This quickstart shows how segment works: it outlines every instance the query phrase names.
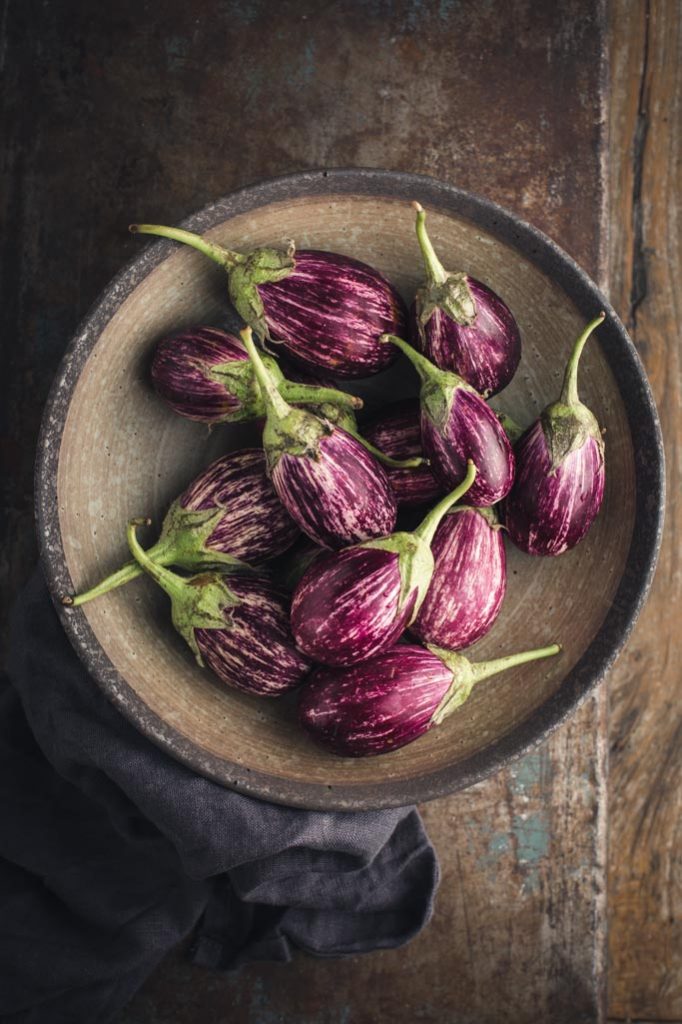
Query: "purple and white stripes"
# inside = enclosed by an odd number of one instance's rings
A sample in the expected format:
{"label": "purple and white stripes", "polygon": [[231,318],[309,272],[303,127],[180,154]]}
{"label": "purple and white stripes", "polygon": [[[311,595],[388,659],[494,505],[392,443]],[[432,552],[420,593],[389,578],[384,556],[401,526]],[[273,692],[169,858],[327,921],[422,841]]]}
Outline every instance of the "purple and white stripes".
{"label": "purple and white stripes", "polygon": [[225,512],[205,544],[206,548],[217,550],[251,564],[258,564],[285,552],[299,536],[299,529],[280,501],[267,474],[265,454],[261,449],[245,449],[226,455],[215,461],[194,480],[178,499],[183,508],[197,511],[224,508]]}
{"label": "purple and white stripes", "polygon": [[464,479],[468,459],[472,459],[477,469],[477,477],[467,495],[467,502],[481,507],[495,504],[509,492],[513,482],[515,461],[512,447],[496,415],[481,396],[463,387],[457,387],[454,393],[447,418],[442,425],[436,425],[422,406],[421,432],[424,451],[436,476],[441,482],[445,490],[451,490]]}
{"label": "purple and white stripes", "polygon": [[310,670],[310,665],[305,656],[296,650],[290,628],[287,597],[267,580],[232,574],[229,578],[229,589],[240,602],[224,610],[226,629],[194,629],[195,639],[205,664],[224,682],[243,691],[259,696],[279,696],[298,686]]}
{"label": "purple and white stripes", "polygon": [[362,663],[346,669],[319,668],[310,677],[301,692],[298,719],[314,740],[338,755],[350,757],[377,755],[396,750],[423,735],[431,727],[433,715],[452,683],[452,673],[439,658],[424,648],[415,645],[399,644]]}
{"label": "purple and white stripes", "polygon": [[496,526],[496,518],[491,510],[463,507],[448,513],[440,523],[431,546],[435,567],[429,588],[410,632],[422,642],[453,650],[460,650],[476,642],[489,631],[500,611],[506,588],[506,558],[502,530]]}
{"label": "purple and white stripes", "polygon": [[528,554],[556,556],[572,548],[582,540],[598,514],[604,494],[605,474],[603,451],[598,441],[590,435],[581,447],[569,453],[554,470],[542,422],[538,419],[517,444],[517,472],[514,485],[505,503],[505,524],[515,545]]}
{"label": "purple and white stripes", "polygon": [[257,286],[263,304],[265,320],[273,343],[279,342],[290,357],[309,369],[329,372],[338,377],[358,378],[374,374],[387,367],[395,360],[396,352],[378,341],[382,333],[403,333],[406,325],[406,312],[401,297],[393,286],[373,268],[355,259],[328,252],[302,250],[296,253],[294,269],[283,279]]}
{"label": "purple and white stripes", "polygon": [[357,440],[340,428],[334,428],[332,433],[320,440],[318,456],[285,454],[280,456],[271,471],[272,482],[280,500],[298,525],[315,542],[326,548],[337,548],[390,534],[396,522],[396,499],[384,470],[372,455]]}
{"label": "purple and white stripes", "polygon": [[[363,428],[363,436],[379,450],[394,459],[405,459],[424,456],[421,437],[418,399],[411,399],[390,405],[372,422]],[[433,502],[443,493],[443,488],[435,478],[428,464],[411,468],[385,468],[399,505],[406,506],[415,506]]]}
{"label": "purple and white stripes", "polygon": [[193,420],[210,423],[219,422],[238,415],[242,404],[239,399],[228,391],[223,383],[211,377],[211,370],[219,365],[248,360],[244,347],[238,338],[214,327],[200,326],[175,334],[160,341],[156,348],[151,370],[152,381],[157,392],[176,413]]}

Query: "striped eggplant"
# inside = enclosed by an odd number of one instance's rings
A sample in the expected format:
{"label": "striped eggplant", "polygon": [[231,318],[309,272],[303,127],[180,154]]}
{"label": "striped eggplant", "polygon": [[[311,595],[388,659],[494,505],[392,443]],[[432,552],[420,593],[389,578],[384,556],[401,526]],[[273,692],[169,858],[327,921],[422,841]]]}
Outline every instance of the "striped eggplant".
{"label": "striped eggplant", "polygon": [[440,368],[456,373],[486,397],[500,391],[509,384],[519,364],[521,355],[521,339],[518,326],[509,308],[493,290],[463,272],[447,272],[437,256],[426,231],[425,212],[419,203],[415,203],[417,235],[427,275],[427,281],[417,292],[410,314],[411,341]]}
{"label": "striped eggplant", "polygon": [[397,532],[388,537],[363,543],[314,561],[297,586],[292,600],[291,625],[298,647],[314,661],[333,666],[348,666],[370,658],[395,643],[417,614],[427,592],[434,569],[431,543],[439,523],[448,510],[471,486],[477,473],[471,463],[463,483],[431,510],[417,529],[410,533]]}
{"label": "striped eggplant", "polygon": [[500,611],[506,588],[506,558],[502,530],[494,509],[460,506],[450,510],[440,523],[431,546],[435,567],[429,589],[409,632],[423,642],[452,650],[459,650],[473,644],[489,631]]}
{"label": "striped eggplant", "polygon": [[[241,340],[226,332],[210,326],[197,326],[163,339],[157,345],[151,369],[152,381],[157,392],[174,411],[187,418],[204,423],[239,422],[265,416],[264,403],[249,360]],[[292,382],[285,378],[274,358],[264,354],[263,358],[284,399],[295,404],[324,405],[328,415],[333,416],[337,408],[344,408],[352,415],[351,409],[362,408],[362,400],[339,390],[325,386]]]}
{"label": "striped eggplant", "polygon": [[[422,449],[418,400],[409,399],[389,405],[370,423],[363,426],[363,438],[394,459],[416,459],[423,456]],[[399,506],[414,506],[428,504],[442,495],[443,489],[427,464],[423,462],[421,466],[389,468],[387,472]]]}
{"label": "striped eggplant", "polygon": [[385,340],[399,347],[412,362],[421,379],[420,405],[421,411],[421,434],[423,450],[436,477],[446,490],[452,489],[462,480],[466,471],[467,460],[471,459],[477,467],[477,477],[469,495],[470,502],[477,506],[489,506],[501,500],[510,490],[514,476],[514,456],[512,447],[499,419],[482,397],[458,375],[438,368],[401,338],[386,334]]}
{"label": "striped eggplant", "polygon": [[309,411],[291,406],[283,399],[252,341],[251,329],[247,328],[240,334],[254,366],[266,407],[266,421],[263,433],[263,441],[270,478],[280,500],[299,527],[316,543],[327,548],[336,548],[389,534],[395,525],[397,511],[395,497],[383,468],[354,436]]}
{"label": "striped eggplant", "polygon": [[339,756],[357,757],[389,753],[415,740],[440,723],[466,701],[475,685],[490,676],[530,661],[556,655],[561,649],[557,644],[476,664],[459,654],[436,647],[425,648],[417,645],[398,644],[361,664],[343,669],[322,667],[315,670],[301,689],[299,704],[299,720],[311,737],[321,745]]}
{"label": "striped eggplant", "polygon": [[[251,565],[257,565],[286,551],[300,535],[298,528],[280,502],[267,475],[265,454],[259,449],[244,449],[221,457],[206,468],[171,505],[164,521],[159,539],[147,555],[160,565],[175,565],[191,571],[218,565],[247,569]],[[91,589],[79,595],[61,599],[65,605],[79,606],[142,575],[142,567],[134,560]]]}
{"label": "striped eggplant", "polygon": [[576,546],[585,536],[597,515],[603,498],[605,482],[604,444],[597,420],[589,409],[579,401],[577,386],[578,363],[585,344],[591,334],[606,318],[601,312],[585,329],[575,342],[566,368],[562,390],[558,401],[549,405],[517,444],[517,474],[514,486],[505,503],[505,525],[514,544],[528,554],[556,556]]}
{"label": "striped eggplant", "polygon": [[308,673],[311,666],[305,657],[295,649],[289,626],[287,597],[266,578],[249,573],[208,571],[185,578],[151,560],[140,546],[136,536],[136,527],[150,523],[145,518],[129,522],[127,533],[131,553],[142,568],[168,595],[171,601],[173,625],[187,643],[200,666],[208,666],[224,683],[251,694],[266,697],[279,696],[297,687]]}
{"label": "striped eggplant", "polygon": [[129,226],[132,232],[159,235],[194,247],[223,267],[228,275],[228,290],[233,306],[262,342],[279,343],[291,358],[301,365],[348,378],[358,378],[374,374],[388,367],[396,355],[382,347],[378,339],[384,332],[403,333],[406,328],[406,312],[402,299],[394,287],[372,267],[355,259],[334,253],[310,250],[294,251],[293,244],[288,251],[268,248],[257,249],[246,255],[232,251],[185,230],[162,226],[141,224]]}

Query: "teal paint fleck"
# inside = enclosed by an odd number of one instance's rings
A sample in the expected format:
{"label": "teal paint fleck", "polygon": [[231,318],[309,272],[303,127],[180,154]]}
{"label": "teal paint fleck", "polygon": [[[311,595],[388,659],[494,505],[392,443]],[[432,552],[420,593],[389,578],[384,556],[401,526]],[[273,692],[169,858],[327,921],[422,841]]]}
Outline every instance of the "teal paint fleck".
{"label": "teal paint fleck", "polygon": [[546,816],[540,813],[534,813],[526,816],[517,814],[512,817],[512,830],[517,842],[517,860],[520,865],[536,863],[548,854],[550,839],[549,829]]}
{"label": "teal paint fleck", "polygon": [[506,833],[498,833],[492,837],[488,845],[488,853],[496,858],[508,852],[511,847],[511,843],[509,835]]}
{"label": "teal paint fleck", "polygon": [[440,0],[438,14],[441,21],[447,21],[456,8],[456,4],[455,0]]}
{"label": "teal paint fleck", "polygon": [[513,794],[517,796],[528,796],[532,790],[541,784],[545,775],[547,764],[547,755],[545,750],[531,752],[511,768],[511,786]]}

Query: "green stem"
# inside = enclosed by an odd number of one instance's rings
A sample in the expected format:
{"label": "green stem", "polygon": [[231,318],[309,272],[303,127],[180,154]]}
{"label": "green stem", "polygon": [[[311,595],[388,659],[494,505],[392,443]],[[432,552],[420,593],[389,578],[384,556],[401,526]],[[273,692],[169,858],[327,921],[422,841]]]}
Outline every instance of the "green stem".
{"label": "green stem", "polygon": [[429,279],[436,284],[441,285],[445,283],[448,276],[438,257],[428,236],[425,224],[426,214],[421,204],[415,201],[412,205],[416,212],[416,233],[423,257],[425,266]]}
{"label": "green stem", "polygon": [[585,344],[594,329],[603,323],[606,314],[602,311],[597,318],[590,322],[575,342],[566,368],[562,390],[559,401],[563,404],[570,406],[574,406],[579,404],[577,381],[578,364]]}
{"label": "green stem", "polygon": [[223,267],[229,269],[244,261],[244,257],[241,254],[234,252],[214,243],[209,242],[198,234],[181,229],[159,225],[141,224],[133,224],[129,226],[129,232],[155,235],[180,242],[193,247]]}
{"label": "green stem", "polygon": [[432,380],[439,381],[442,371],[409,344],[405,341],[397,336],[389,334],[383,334],[380,338],[381,342],[386,343],[390,342],[398,347],[404,353],[414,366],[423,382],[432,381]]}
{"label": "green stem", "polygon": [[353,436],[378,460],[384,465],[390,468],[400,469],[409,468],[417,468],[427,462],[425,458],[417,456],[401,460],[392,458],[377,448],[359,433],[346,427],[346,432]]}
{"label": "green stem", "polygon": [[475,479],[477,471],[473,462],[470,458],[467,462],[467,469],[464,479],[451,493],[447,495],[430,511],[422,522],[413,532],[430,546],[438,526],[443,517],[454,504],[469,490]]}
{"label": "green stem", "polygon": [[251,361],[269,414],[274,414],[275,419],[280,421],[290,414],[291,408],[279,392],[278,387],[271,375],[265,366],[253,341],[251,327],[247,327],[239,333]]}
{"label": "green stem", "polygon": [[138,526],[150,525],[151,520],[144,518],[132,519],[128,524],[126,533],[131,553],[143,570],[155,580],[165,591],[172,600],[181,594],[186,585],[182,577],[153,561],[140,545],[137,539],[136,530]]}
{"label": "green stem", "polygon": [[473,682],[476,683],[491,676],[524,663],[553,656],[559,653],[562,649],[559,644],[553,644],[545,647],[510,655],[486,662],[470,664],[473,675]]}
{"label": "green stem", "polygon": [[319,404],[328,403],[346,408],[360,409],[364,406],[361,398],[332,388],[297,383],[285,380],[279,384],[279,392],[286,401],[292,404]]}
{"label": "green stem", "polygon": [[[95,599],[143,575],[143,570],[135,560],[126,563],[118,570],[111,574],[91,588],[76,595],[69,595],[62,598],[62,603],[69,607],[78,607]],[[165,547],[160,541],[147,551],[147,556],[155,562],[162,565],[172,564],[174,557],[173,552]]]}

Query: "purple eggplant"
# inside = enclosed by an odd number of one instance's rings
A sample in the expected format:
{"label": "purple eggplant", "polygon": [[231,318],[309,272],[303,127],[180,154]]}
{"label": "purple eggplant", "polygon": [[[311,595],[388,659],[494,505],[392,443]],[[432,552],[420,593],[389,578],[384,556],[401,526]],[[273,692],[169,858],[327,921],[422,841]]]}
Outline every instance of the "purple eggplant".
{"label": "purple eggplant", "polygon": [[316,742],[339,756],[357,757],[389,753],[415,740],[440,723],[467,700],[475,684],[493,675],[529,661],[556,655],[561,649],[557,644],[476,664],[460,654],[435,647],[427,649],[417,645],[399,644],[358,665],[346,669],[318,668],[309,678],[300,692],[299,719],[304,728]]}
{"label": "purple eggplant", "polygon": [[429,588],[410,632],[423,642],[452,650],[459,650],[473,644],[489,631],[500,611],[506,588],[506,557],[501,527],[494,509],[462,506],[450,510],[440,523],[431,546],[435,567]]}
{"label": "purple eggplant", "polygon": [[[187,418],[205,423],[240,422],[265,416],[264,405],[251,363],[240,339],[217,328],[201,326],[189,329],[162,340],[157,346],[151,369],[152,381],[157,392],[175,412]],[[315,383],[296,383],[286,379],[274,358],[264,355],[263,359],[284,398],[293,404],[320,405],[329,417],[335,417],[337,409],[345,409],[353,420],[352,409],[362,408],[362,400],[339,390]]]}
{"label": "purple eggplant", "polygon": [[477,506],[489,506],[501,500],[510,490],[514,476],[514,454],[509,440],[499,419],[482,397],[458,375],[438,368],[401,338],[386,334],[385,340],[399,347],[412,362],[422,381],[420,396],[422,447],[434,473],[446,491],[454,488],[464,477],[468,459],[472,460],[477,468],[477,479],[469,495],[470,502]]}
{"label": "purple eggplant", "polygon": [[[273,558],[287,550],[300,535],[298,528],[280,502],[267,475],[265,454],[259,449],[245,449],[221,457],[206,468],[172,504],[165,518],[159,539],[147,555],[160,565],[175,565],[191,571],[218,565],[247,568]],[[142,575],[142,568],[133,560],[91,589],[79,595],[61,599],[65,605],[79,606]]]}
{"label": "purple eggplant", "polygon": [[336,548],[390,533],[395,524],[397,512],[395,497],[384,469],[355,437],[324,419],[306,410],[293,407],[282,398],[273,379],[264,365],[251,336],[251,328],[246,328],[241,335],[254,367],[266,407],[266,423],[262,436],[269,472],[276,493],[292,518],[310,538],[323,547]]}
{"label": "purple eggplant", "polygon": [[603,498],[605,481],[604,444],[597,420],[589,409],[579,401],[577,386],[578,363],[586,341],[594,330],[606,317],[602,313],[585,328],[576,341],[567,365],[562,390],[558,401],[546,407],[540,417],[528,430],[517,445],[517,477],[505,504],[505,525],[514,544],[528,554],[556,556],[576,546],[585,536],[597,515]]}
{"label": "purple eggplant", "polygon": [[[383,410],[379,417],[363,428],[363,437],[392,459],[415,459],[423,457],[421,438],[419,404],[418,400],[409,399],[394,404]],[[435,500],[443,494],[443,488],[436,479],[428,465],[424,463],[416,467],[388,468],[388,476],[400,506],[414,506],[427,504]]]}
{"label": "purple eggplant", "polygon": [[293,245],[287,252],[269,248],[257,249],[247,255],[232,251],[185,230],[157,225],[130,225],[131,232],[157,235],[191,245],[222,266],[227,271],[229,295],[235,309],[262,342],[279,343],[291,358],[301,365],[348,378],[358,378],[374,374],[388,367],[394,361],[395,353],[386,350],[378,340],[382,332],[405,333],[406,311],[400,295],[384,277],[368,265],[347,256],[314,250],[294,252]]}
{"label": "purple eggplant", "polygon": [[449,272],[444,269],[437,256],[426,231],[424,209],[417,203],[413,203],[417,213],[416,230],[428,277],[426,282],[418,291],[410,314],[411,339],[439,368],[456,373],[486,397],[500,391],[509,384],[515,373],[521,357],[521,339],[518,326],[510,310],[501,298],[487,286],[462,272]]}
{"label": "purple eggplant", "polygon": [[298,647],[315,661],[332,666],[347,666],[363,661],[390,647],[413,621],[426,595],[434,569],[431,543],[439,523],[448,510],[471,486],[477,473],[471,463],[463,483],[431,510],[417,529],[410,533],[398,532],[382,539],[363,543],[314,561],[297,586],[292,600],[291,625]]}
{"label": "purple eggplant", "polygon": [[127,534],[132,555],[142,568],[171,598],[173,625],[187,643],[200,666],[207,666],[226,684],[254,695],[266,697],[280,696],[298,686],[310,670],[310,663],[295,647],[289,626],[287,597],[264,578],[249,573],[208,571],[189,577],[182,577],[153,561],[140,546],[136,536],[136,527],[150,523],[145,518],[129,522]]}

